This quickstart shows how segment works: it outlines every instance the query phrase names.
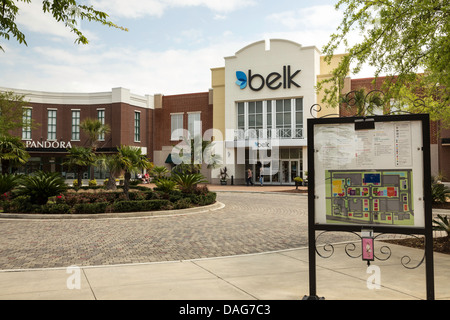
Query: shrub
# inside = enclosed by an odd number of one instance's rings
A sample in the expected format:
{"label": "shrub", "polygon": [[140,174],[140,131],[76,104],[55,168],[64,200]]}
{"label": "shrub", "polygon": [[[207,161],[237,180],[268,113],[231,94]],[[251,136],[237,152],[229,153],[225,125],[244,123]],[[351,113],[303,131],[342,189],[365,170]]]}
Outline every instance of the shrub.
{"label": "shrub", "polygon": [[90,214],[105,213],[106,209],[109,204],[108,202],[98,202],[96,203],[84,203],[76,204],[74,207],[74,213],[77,214]]}
{"label": "shrub", "polygon": [[18,196],[9,201],[5,201],[3,202],[3,206],[4,212],[15,213],[27,213],[40,212],[40,206],[38,205],[34,205],[31,201],[30,196]]}
{"label": "shrub", "polygon": [[202,174],[198,173],[193,173],[189,174],[183,173],[177,173],[172,176],[172,178],[176,183],[182,192],[188,193],[193,192],[193,190],[198,186],[196,185],[202,183],[206,183],[208,182]]}
{"label": "shrub", "polygon": [[0,194],[4,194],[10,192],[16,187],[17,187],[19,180],[21,177],[20,175],[8,174],[0,174]]}
{"label": "shrub", "polygon": [[89,180],[88,185],[89,187],[96,186],[97,186],[97,182],[96,179],[91,179],[93,180]]}
{"label": "shrub", "polygon": [[176,209],[181,209],[188,208],[192,206],[192,203],[190,198],[183,198],[175,202],[174,203],[173,208]]}
{"label": "shrub", "polygon": [[41,206],[40,211],[40,213],[53,214],[66,214],[70,212],[71,206],[68,205],[63,203],[48,203],[45,205]]}
{"label": "shrub", "polygon": [[156,191],[160,191],[164,193],[169,193],[177,189],[177,182],[174,181],[170,179],[162,178],[164,179],[159,179],[159,180],[155,182],[156,187],[153,189]]}
{"label": "shrub", "polygon": [[49,197],[52,197],[60,194],[67,190],[67,186],[64,179],[59,173],[52,173],[48,172],[38,171],[35,175],[31,176],[25,176],[20,180],[21,185],[17,189],[17,195],[29,195],[31,203],[34,204],[43,205],[47,203]]}
{"label": "shrub", "polygon": [[162,199],[153,200],[131,201],[125,201],[115,202],[113,205],[113,212],[124,212],[147,211],[155,211],[167,208],[170,204],[170,201]]}
{"label": "shrub", "polygon": [[445,203],[447,200],[447,196],[450,196],[450,188],[449,188],[445,185],[443,183],[433,182],[432,185],[432,202],[435,203]]}

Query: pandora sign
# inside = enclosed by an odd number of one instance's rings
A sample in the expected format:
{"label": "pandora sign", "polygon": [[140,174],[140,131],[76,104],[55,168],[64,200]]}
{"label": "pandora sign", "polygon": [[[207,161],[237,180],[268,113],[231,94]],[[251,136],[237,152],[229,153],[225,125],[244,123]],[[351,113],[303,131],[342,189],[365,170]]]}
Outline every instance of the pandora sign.
{"label": "pandora sign", "polygon": [[59,141],[26,141],[26,145],[25,143],[26,148],[34,148],[57,149],[61,149],[72,148],[71,142]]}

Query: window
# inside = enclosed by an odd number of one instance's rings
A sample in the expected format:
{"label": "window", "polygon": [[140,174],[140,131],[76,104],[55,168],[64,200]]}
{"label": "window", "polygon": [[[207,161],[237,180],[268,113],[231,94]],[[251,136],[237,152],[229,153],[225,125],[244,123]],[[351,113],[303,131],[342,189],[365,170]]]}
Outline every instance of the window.
{"label": "window", "polygon": [[289,129],[291,128],[291,101],[290,99],[287,99],[283,100],[277,100],[276,103],[276,128]]}
{"label": "window", "polygon": [[249,102],[248,105],[249,110],[248,111],[248,129],[262,129],[263,127],[263,110],[262,101],[258,101],[254,102]]}
{"label": "window", "polygon": [[134,141],[136,142],[140,142],[140,112],[136,111],[135,110],[134,123]]}
{"label": "window", "polygon": [[[101,124],[104,125],[105,123],[105,110],[99,109],[97,111],[97,117]],[[99,141],[104,141],[105,139],[105,134],[103,133],[99,135],[98,138]]]}
{"label": "window", "polygon": [[191,139],[194,139],[195,135],[201,135],[202,132],[200,131],[202,130],[201,125],[201,114],[199,113],[192,113],[188,114],[188,129],[190,136]]}
{"label": "window", "polygon": [[[183,129],[183,114],[172,114],[171,117],[171,140],[181,140],[183,139],[182,135],[182,131],[179,131]],[[179,130],[176,132],[174,131]]]}
{"label": "window", "polygon": [[72,110],[72,129],[71,140],[79,141],[80,139],[80,110]]}
{"label": "window", "polygon": [[56,110],[48,110],[48,134],[47,139],[50,140],[56,140]]}
{"label": "window", "polygon": [[32,113],[32,109],[28,107],[23,109],[23,120],[22,135],[22,139],[25,140],[31,140],[31,129]]}
{"label": "window", "polygon": [[242,129],[245,130],[245,106],[243,102],[239,102],[241,103],[238,103],[238,129]]}

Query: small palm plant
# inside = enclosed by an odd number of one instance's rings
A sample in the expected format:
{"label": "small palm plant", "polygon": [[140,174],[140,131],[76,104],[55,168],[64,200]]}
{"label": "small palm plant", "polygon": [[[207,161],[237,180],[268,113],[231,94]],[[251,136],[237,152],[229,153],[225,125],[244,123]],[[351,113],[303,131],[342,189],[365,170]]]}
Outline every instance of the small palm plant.
{"label": "small palm plant", "polygon": [[441,215],[437,215],[437,218],[439,219],[433,219],[433,224],[434,222],[433,229],[433,230],[438,231],[442,231],[446,232],[447,236],[446,236],[448,241],[450,241],[450,224],[447,215],[443,216]]}
{"label": "small palm plant", "polygon": [[10,174],[0,174],[0,194],[3,194],[11,191],[16,187],[17,187],[19,180],[21,176],[20,175]]}
{"label": "small palm plant", "polygon": [[58,173],[54,173],[41,171],[37,171],[35,175],[24,176],[20,181],[20,185],[17,190],[17,195],[30,196],[31,203],[39,205],[45,205],[50,197],[56,196],[66,191],[67,190],[67,186],[63,177]]}
{"label": "small palm plant", "polygon": [[209,183],[201,173],[175,173],[177,174],[173,174],[172,178],[177,184],[181,191],[188,193],[193,192],[198,183]]}

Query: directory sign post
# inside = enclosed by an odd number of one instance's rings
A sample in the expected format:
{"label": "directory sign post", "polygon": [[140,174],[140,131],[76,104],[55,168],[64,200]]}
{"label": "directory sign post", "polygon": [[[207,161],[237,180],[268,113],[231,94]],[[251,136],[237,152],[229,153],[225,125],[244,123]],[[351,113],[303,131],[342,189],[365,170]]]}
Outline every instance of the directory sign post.
{"label": "directory sign post", "polygon": [[[310,257],[315,264],[315,230],[361,232],[364,228],[376,233],[420,234],[426,237],[427,250],[431,249],[430,255],[426,251],[427,263],[432,266],[432,228],[431,205],[430,142],[429,120],[428,115],[417,114],[413,115],[400,115],[361,117],[308,119],[308,198]],[[371,239],[364,239],[364,245],[368,247],[374,246]],[[428,297],[434,295],[430,286]],[[365,260],[371,260],[372,256],[365,256]]]}

